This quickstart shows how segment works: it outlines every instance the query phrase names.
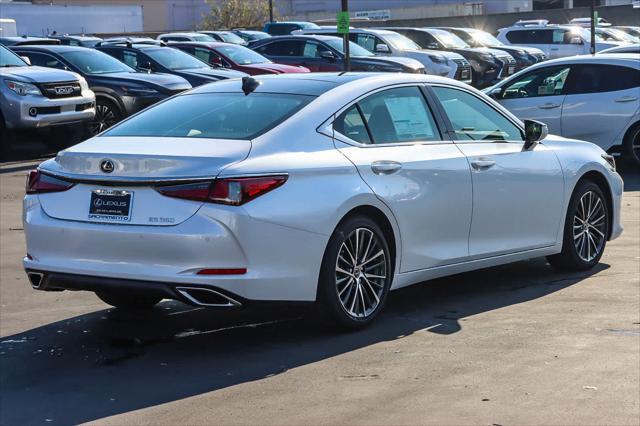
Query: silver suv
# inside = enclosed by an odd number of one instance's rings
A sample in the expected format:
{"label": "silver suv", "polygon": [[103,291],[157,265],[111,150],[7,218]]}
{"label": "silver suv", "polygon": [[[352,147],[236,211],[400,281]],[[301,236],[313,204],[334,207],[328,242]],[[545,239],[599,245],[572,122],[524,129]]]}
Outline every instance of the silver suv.
{"label": "silver suv", "polygon": [[50,68],[31,66],[21,58],[4,46],[0,46],[0,130],[4,147],[10,141],[14,130],[27,129],[37,129],[76,123],[84,123],[95,116],[95,94],[89,88],[85,79],[77,74],[72,72]]}

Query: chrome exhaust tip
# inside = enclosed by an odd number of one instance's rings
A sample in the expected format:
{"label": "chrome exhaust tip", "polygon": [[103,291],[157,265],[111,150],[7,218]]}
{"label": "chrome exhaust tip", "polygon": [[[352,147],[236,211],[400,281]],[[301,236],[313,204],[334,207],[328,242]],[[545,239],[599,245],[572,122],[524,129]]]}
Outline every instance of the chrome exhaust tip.
{"label": "chrome exhaust tip", "polygon": [[240,302],[215,290],[203,287],[176,287],[175,290],[187,300],[191,303],[198,306],[213,307],[241,307],[242,305]]}
{"label": "chrome exhaust tip", "polygon": [[28,272],[27,275],[29,280],[31,284],[34,289],[39,289],[43,281],[44,275],[43,273],[33,272]]}

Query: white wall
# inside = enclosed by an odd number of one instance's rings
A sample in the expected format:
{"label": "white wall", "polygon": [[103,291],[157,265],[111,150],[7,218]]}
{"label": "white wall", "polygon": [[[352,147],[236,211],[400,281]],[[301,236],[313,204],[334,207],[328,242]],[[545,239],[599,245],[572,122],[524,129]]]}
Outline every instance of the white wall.
{"label": "white wall", "polygon": [[0,18],[10,18],[16,20],[18,35],[25,34],[39,36],[45,35],[55,30],[60,34],[126,32],[143,31],[143,12],[141,6],[74,6],[52,5],[41,5],[6,3],[0,3]]}

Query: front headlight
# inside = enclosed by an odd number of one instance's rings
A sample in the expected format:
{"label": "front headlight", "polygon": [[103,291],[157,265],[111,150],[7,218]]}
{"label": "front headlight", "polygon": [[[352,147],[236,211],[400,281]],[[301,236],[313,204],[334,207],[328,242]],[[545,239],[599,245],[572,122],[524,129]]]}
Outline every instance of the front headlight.
{"label": "front headlight", "polygon": [[6,84],[9,89],[22,96],[31,95],[42,95],[42,94],[38,87],[30,83],[8,80],[6,80]]}
{"label": "front headlight", "polygon": [[447,62],[447,58],[443,57],[445,56],[437,55],[428,55],[431,60],[435,63],[445,63]]}

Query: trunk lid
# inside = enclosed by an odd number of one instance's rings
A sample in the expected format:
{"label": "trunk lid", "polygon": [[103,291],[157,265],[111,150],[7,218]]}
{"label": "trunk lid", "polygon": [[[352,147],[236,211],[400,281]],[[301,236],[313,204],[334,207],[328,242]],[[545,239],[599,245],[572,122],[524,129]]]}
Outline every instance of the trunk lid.
{"label": "trunk lid", "polygon": [[[39,167],[42,171],[77,183],[74,187],[66,191],[38,195],[46,215],[59,219],[88,222],[165,226],[179,224],[195,214],[203,203],[167,197],[157,192],[154,187],[161,185],[175,185],[196,180],[213,180],[226,166],[246,159],[252,144],[247,140],[129,137],[97,137],[60,152],[55,159],[48,160]],[[116,208],[117,214],[106,214],[104,210],[96,209],[95,202],[125,203],[122,209]],[[110,162],[113,167],[112,171],[104,167],[104,162]]]}

